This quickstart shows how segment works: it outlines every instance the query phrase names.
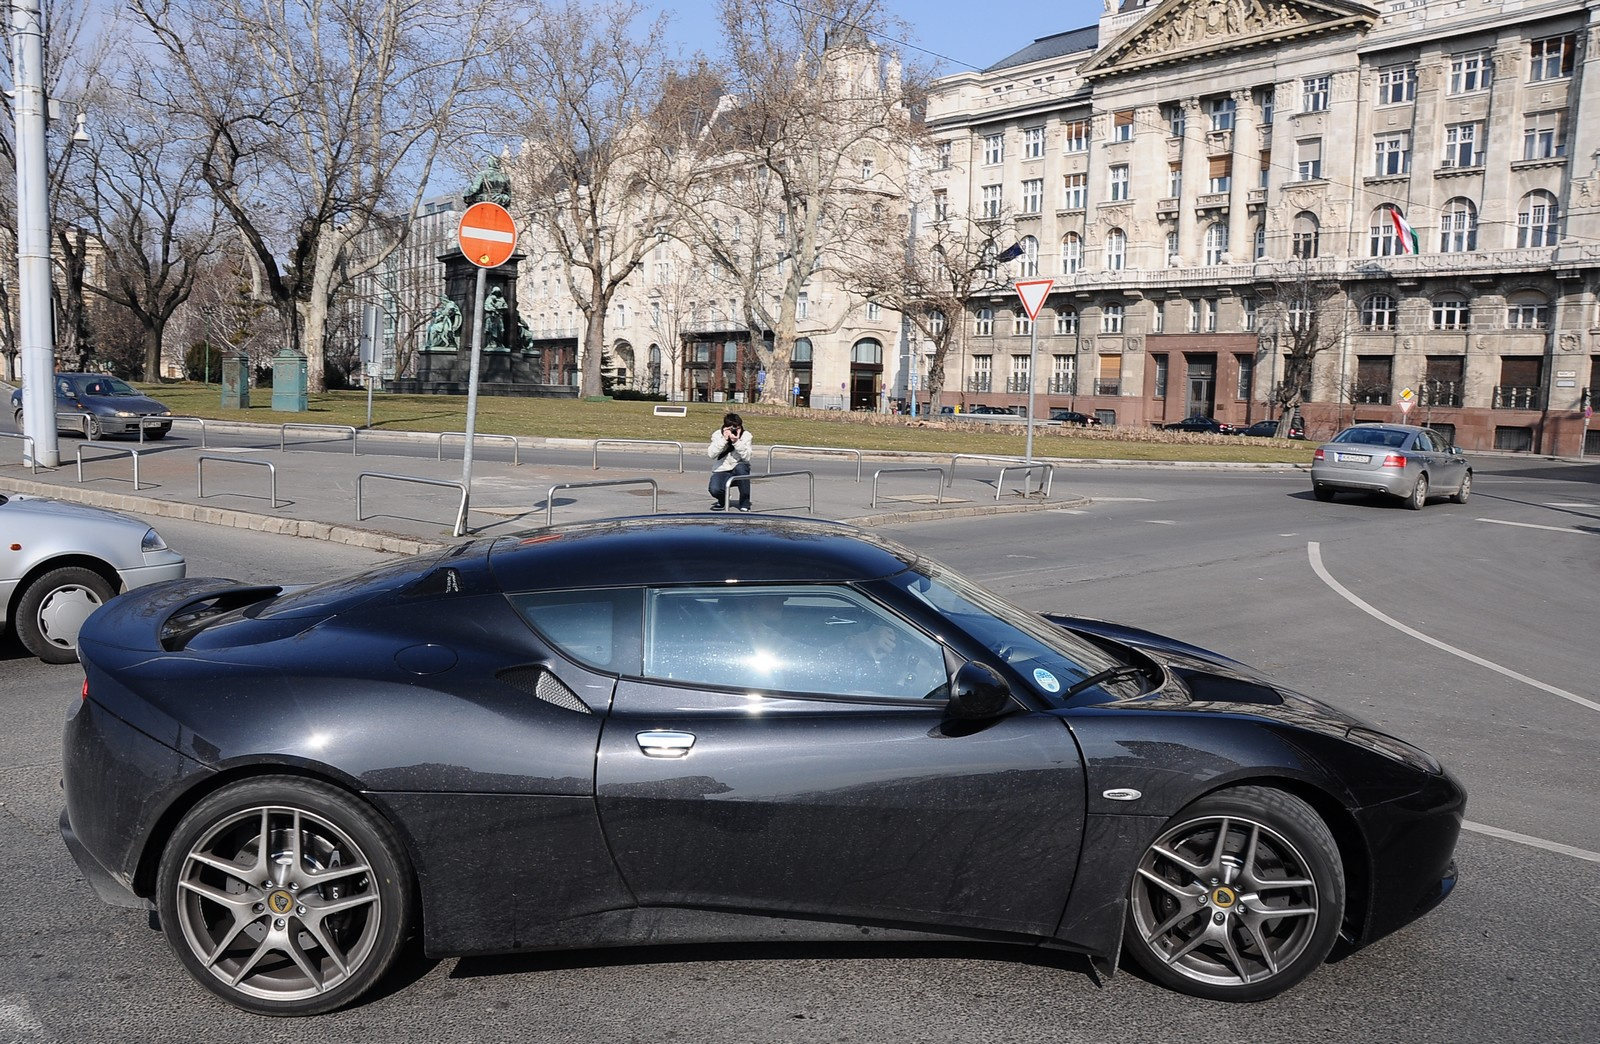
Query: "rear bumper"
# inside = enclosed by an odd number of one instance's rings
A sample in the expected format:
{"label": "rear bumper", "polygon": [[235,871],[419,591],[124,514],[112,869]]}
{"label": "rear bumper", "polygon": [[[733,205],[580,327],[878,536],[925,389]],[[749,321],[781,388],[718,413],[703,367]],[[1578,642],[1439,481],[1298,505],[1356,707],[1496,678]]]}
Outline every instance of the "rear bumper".
{"label": "rear bumper", "polygon": [[1402,497],[1409,495],[1415,480],[1400,471],[1377,471],[1314,465],[1311,472],[1313,485],[1336,489],[1386,493],[1393,496]]}
{"label": "rear bumper", "polygon": [[136,895],[92,854],[78,837],[71,824],[68,811],[65,807],[60,815],[59,826],[63,841],[81,873],[102,901],[113,906],[133,909],[154,910],[154,903]]}

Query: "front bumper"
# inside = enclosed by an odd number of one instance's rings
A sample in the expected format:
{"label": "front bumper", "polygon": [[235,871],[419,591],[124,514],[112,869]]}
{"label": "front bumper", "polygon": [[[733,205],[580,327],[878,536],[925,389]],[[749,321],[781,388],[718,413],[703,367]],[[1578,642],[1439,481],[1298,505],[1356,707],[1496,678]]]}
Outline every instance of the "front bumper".
{"label": "front bumper", "polygon": [[1459,880],[1454,854],[1465,813],[1466,793],[1456,780],[1445,772],[1431,777],[1423,789],[1403,799],[1358,810],[1357,817],[1368,840],[1371,871],[1370,896],[1365,924],[1357,933],[1356,942],[1365,945],[1423,916],[1446,898]]}

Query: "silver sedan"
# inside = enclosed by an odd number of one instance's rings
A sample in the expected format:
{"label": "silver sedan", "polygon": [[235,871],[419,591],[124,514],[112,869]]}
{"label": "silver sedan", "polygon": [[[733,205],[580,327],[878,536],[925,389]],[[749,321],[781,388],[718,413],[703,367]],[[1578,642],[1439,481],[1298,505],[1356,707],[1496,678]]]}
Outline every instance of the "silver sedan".
{"label": "silver sedan", "polygon": [[156,530],[134,518],[97,508],[36,497],[0,494],[0,529],[5,539],[0,545],[0,628],[10,626],[26,650],[48,663],[70,663],[76,661],[78,632],[88,615],[121,591],[185,576],[185,558],[168,548]]}
{"label": "silver sedan", "polygon": [[1472,465],[1444,435],[1432,429],[1405,424],[1365,423],[1346,428],[1316,450],[1311,471],[1313,493],[1318,500],[1329,501],[1340,491],[1380,493],[1402,498],[1409,509],[1420,510],[1430,496],[1447,494],[1455,503],[1465,503],[1471,491]]}

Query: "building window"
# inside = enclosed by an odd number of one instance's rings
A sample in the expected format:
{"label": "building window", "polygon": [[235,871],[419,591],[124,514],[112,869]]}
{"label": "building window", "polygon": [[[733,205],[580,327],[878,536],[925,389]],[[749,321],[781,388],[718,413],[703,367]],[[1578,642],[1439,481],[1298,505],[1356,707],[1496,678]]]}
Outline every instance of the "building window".
{"label": "building window", "polygon": [[985,218],[1000,218],[1002,208],[1002,186],[996,184],[982,186],[982,213]]}
{"label": "building window", "polygon": [[1484,90],[1490,86],[1492,59],[1491,52],[1486,49],[1452,55],[1450,63],[1449,93],[1453,95]]}
{"label": "building window", "polygon": [[1401,175],[1409,172],[1409,134],[1403,132],[1379,135],[1375,140],[1375,159],[1374,174],[1379,177]]}
{"label": "building window", "polygon": [[1355,383],[1351,390],[1352,402],[1362,404],[1389,404],[1392,384],[1393,356],[1360,356],[1356,361]]}
{"label": "building window", "polygon": [[1125,307],[1121,304],[1108,304],[1103,308],[1101,320],[1101,332],[1109,334],[1121,333],[1124,327]]}
{"label": "building window", "polygon": [[1557,201],[1553,195],[1544,191],[1535,191],[1524,196],[1519,207],[1518,218],[1518,237],[1517,244],[1519,248],[1554,247],[1557,241],[1558,209]]}
{"label": "building window", "polygon": [[868,301],[866,308],[866,317],[868,321],[878,321],[881,317],[881,305],[875,301]]}
{"label": "building window", "polygon": [[952,141],[940,141],[935,145],[936,155],[936,163],[937,169],[944,170],[950,169],[952,162]]}
{"label": "building window", "polygon": [[1259,153],[1258,176],[1258,187],[1264,190],[1269,187],[1271,168],[1271,150],[1263,150]]}
{"label": "building window", "polygon": [[1055,318],[1055,332],[1059,335],[1075,335],[1078,331],[1078,316],[1075,310],[1068,308],[1057,312]]}
{"label": "building window", "polygon": [[946,319],[944,311],[934,310],[929,314],[929,324],[930,332],[936,337],[943,334],[946,326]]}
{"label": "building window", "polygon": [[1530,82],[1536,82],[1571,77],[1574,67],[1576,37],[1573,33],[1530,41]]}
{"label": "building window", "polygon": [[1266,256],[1266,230],[1264,222],[1257,222],[1254,227],[1253,236],[1253,260],[1263,260]]}
{"label": "building window", "polygon": [[1091,134],[1091,122],[1086,119],[1067,120],[1063,125],[1064,139],[1064,152],[1071,153],[1079,153],[1088,151]]}
{"label": "building window", "polygon": [[1134,135],[1134,124],[1135,112],[1131,109],[1114,111],[1112,123],[1112,142],[1127,142],[1132,140]]}
{"label": "building window", "polygon": [[1064,186],[1063,205],[1065,209],[1085,209],[1087,202],[1087,173],[1080,172],[1064,174]]}
{"label": "building window", "polygon": [[1027,393],[1030,389],[1030,358],[1026,355],[1012,355],[1011,360],[1011,370],[1008,382],[1007,391],[1014,394]]}
{"label": "building window", "polygon": [[871,180],[874,174],[875,160],[871,157],[861,157],[859,167],[860,178],[864,181]]}
{"label": "building window", "polygon": [[1058,354],[1053,356],[1053,368],[1048,391],[1057,394],[1071,394],[1076,392],[1076,359],[1074,355]]}
{"label": "building window", "polygon": [[1302,99],[1301,112],[1306,113],[1325,111],[1329,108],[1331,77],[1327,75],[1302,78]]}
{"label": "building window", "polygon": [[1478,147],[1481,125],[1475,122],[1446,125],[1445,130],[1445,150],[1442,165],[1447,168],[1477,167],[1483,165],[1483,156]]}
{"label": "building window", "polygon": [[1295,216],[1292,227],[1292,256],[1303,260],[1316,258],[1319,253],[1319,241],[1320,225],[1317,217],[1309,212],[1302,211]]}
{"label": "building window", "polygon": [[933,216],[935,221],[944,221],[949,219],[949,205],[948,192],[942,189],[934,191],[932,195],[933,209]]}
{"label": "building window", "polygon": [[1440,250],[1444,252],[1466,252],[1476,250],[1477,214],[1472,202],[1463,198],[1455,198],[1447,202],[1440,216],[1441,241]]}
{"label": "building window", "polygon": [[1256,331],[1258,327],[1259,301],[1255,296],[1244,296],[1240,298],[1241,320],[1241,326],[1244,331],[1249,332]]}
{"label": "building window", "polygon": [[1201,301],[1196,299],[1188,301],[1188,314],[1187,331],[1191,333],[1200,332],[1202,319],[1202,312]]}
{"label": "building window", "polygon": [[975,314],[975,325],[974,330],[975,336],[988,337],[993,335],[993,326],[994,314],[993,309],[985,307],[977,310]]}
{"label": "building window", "polygon": [[1210,333],[1217,332],[1219,301],[1215,297],[1201,300],[1202,310],[1202,331]]}
{"label": "building window", "polygon": [[1209,104],[1210,127],[1211,131],[1225,131],[1234,129],[1236,110],[1236,102],[1232,96],[1223,96],[1210,99]]}
{"label": "building window", "polygon": [[1168,127],[1169,137],[1180,138],[1184,136],[1186,128],[1186,111],[1182,103],[1172,103],[1162,107]]}
{"label": "building window", "polygon": [[807,292],[801,291],[797,297],[795,314],[797,319],[803,319],[808,318],[809,306],[809,296]]}
{"label": "building window", "polygon": [[1385,204],[1372,212],[1369,228],[1369,256],[1397,256],[1406,252],[1406,245],[1403,245],[1392,216],[1396,209],[1391,204]]}
{"label": "building window", "polygon": [[1000,133],[984,135],[983,142],[983,164],[988,165],[994,165],[1003,162],[1004,156],[1004,135]]}
{"label": "building window", "polygon": [[973,355],[973,376],[970,390],[980,392],[987,392],[991,390],[992,384],[992,355]]}
{"label": "building window", "polygon": [[1464,330],[1470,327],[1470,305],[1466,298],[1456,295],[1445,295],[1434,299],[1431,310],[1433,330]]}
{"label": "building window", "polygon": [[1106,261],[1105,268],[1109,271],[1119,271],[1124,269],[1126,264],[1126,248],[1127,242],[1125,233],[1120,229],[1112,229],[1106,236]]}
{"label": "building window", "polygon": [[1217,265],[1225,263],[1229,249],[1229,230],[1227,224],[1223,222],[1216,222],[1208,227],[1205,234],[1205,265]]}
{"label": "building window", "polygon": [[1156,334],[1165,333],[1165,307],[1160,301],[1152,302],[1151,313],[1151,333]]}
{"label": "building window", "polygon": [[1029,159],[1042,158],[1044,154],[1045,131],[1042,126],[1024,128],[1023,133],[1023,157]]}
{"label": "building window", "polygon": [[1542,113],[1528,116],[1524,134],[1524,160],[1550,159],[1565,156],[1566,148],[1563,119],[1556,113]]}
{"label": "building window", "polygon": [[1379,72],[1379,104],[1396,104],[1414,101],[1416,82],[1416,67],[1413,62],[1382,67]]}
{"label": "building window", "polygon": [[1182,166],[1180,161],[1169,162],[1169,173],[1167,191],[1167,196],[1176,199],[1182,195]]}
{"label": "building window", "polygon": [[1255,361],[1253,357],[1248,355],[1236,355],[1237,370],[1236,399],[1247,400],[1252,397],[1253,390]]}
{"label": "building window", "polygon": [[1507,307],[1507,328],[1514,329],[1541,330],[1547,328],[1549,307],[1547,299],[1540,293],[1533,291],[1523,291],[1510,295]]}
{"label": "building window", "polygon": [[1019,244],[1022,248],[1022,254],[1020,268],[1020,275],[1025,278],[1036,277],[1039,273],[1039,243],[1036,237],[1030,235],[1022,238]]}
{"label": "building window", "polygon": [[1111,166],[1109,171],[1110,197],[1111,201],[1127,201],[1130,196],[1130,171],[1128,165],[1122,164]]}
{"label": "building window", "polygon": [[1434,406],[1459,407],[1463,404],[1462,394],[1464,389],[1464,357],[1458,356],[1429,356],[1426,361],[1426,376],[1419,391],[1421,403]]}
{"label": "building window", "polygon": [[1361,303],[1360,318],[1362,327],[1369,330],[1392,330],[1396,328],[1396,302],[1390,294],[1378,293],[1367,296]]}
{"label": "building window", "polygon": [[1018,312],[1013,317],[1013,335],[1018,336],[1027,336],[1032,333],[1033,325],[1032,320],[1023,312]]}
{"label": "building window", "polygon": [[1231,172],[1232,156],[1215,156],[1208,159],[1208,183],[1207,192],[1214,194],[1228,193],[1231,187]]}
{"label": "building window", "polygon": [[1320,138],[1301,140],[1296,143],[1296,176],[1299,181],[1318,180],[1322,179],[1322,142]]}
{"label": "building window", "polygon": [[1179,233],[1174,230],[1167,232],[1165,237],[1167,266],[1172,267],[1177,267],[1181,261],[1179,249]]}
{"label": "building window", "polygon": [[1083,266],[1083,245],[1082,238],[1076,233],[1068,233],[1063,240],[1063,269],[1068,274],[1074,274],[1080,272]]}
{"label": "building window", "polygon": [[1273,86],[1269,85],[1258,89],[1254,92],[1260,112],[1260,124],[1265,127],[1270,127],[1274,121],[1274,100],[1275,90]]}
{"label": "building window", "polygon": [[1153,390],[1152,394],[1154,398],[1166,398],[1167,390],[1169,375],[1169,359],[1166,353],[1152,354],[1154,367]]}
{"label": "building window", "polygon": [[1042,178],[1024,180],[1021,186],[1020,213],[1027,214],[1036,214],[1041,212],[1043,205],[1044,183]]}

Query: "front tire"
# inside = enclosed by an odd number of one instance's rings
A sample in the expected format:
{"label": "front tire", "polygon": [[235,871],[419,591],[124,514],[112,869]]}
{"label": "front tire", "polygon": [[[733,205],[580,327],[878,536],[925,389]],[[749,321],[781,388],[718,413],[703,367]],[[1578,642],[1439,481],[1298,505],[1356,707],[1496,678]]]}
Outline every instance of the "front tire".
{"label": "front tire", "polygon": [[1423,474],[1419,474],[1412,491],[1405,501],[1405,506],[1411,510],[1421,510],[1426,503],[1429,486],[1427,476],[1424,472]]}
{"label": "front tire", "polygon": [[1455,504],[1466,504],[1471,493],[1472,475],[1468,470],[1464,475],[1460,486],[1456,492],[1450,498]]}
{"label": "front tire", "polygon": [[1337,846],[1326,825],[1309,805],[1290,793],[1248,785],[1208,795],[1177,814],[1141,858],[1134,874],[1123,950],[1157,983],[1184,994],[1223,1001],[1258,1001],[1273,997],[1303,980],[1322,964],[1337,938],[1345,904],[1345,880]]}
{"label": "front tire", "polygon": [[104,435],[103,429],[100,423],[96,417],[92,415],[86,415],[84,422],[84,433],[87,440],[94,441],[98,441],[102,439]]}
{"label": "front tire", "polygon": [[387,973],[401,952],[414,920],[415,902],[410,867],[395,831],[360,800],[325,783],[294,777],[270,776],[232,784],[200,802],[181,821],[163,850],[156,895],[163,931],[191,975],[209,990],[240,1008],[265,1015],[299,1016],[323,1013],[355,1002]]}
{"label": "front tire", "polygon": [[19,640],[30,653],[48,664],[67,664],[76,662],[78,635],[82,625],[89,615],[115,595],[115,589],[103,576],[87,568],[74,566],[51,570],[30,583],[19,600],[15,626]]}

